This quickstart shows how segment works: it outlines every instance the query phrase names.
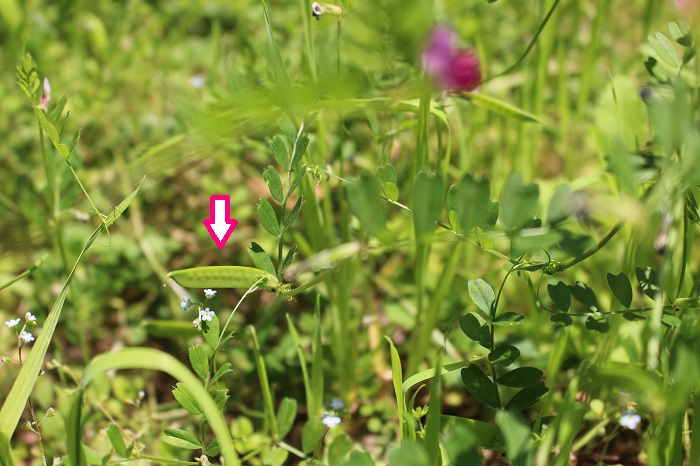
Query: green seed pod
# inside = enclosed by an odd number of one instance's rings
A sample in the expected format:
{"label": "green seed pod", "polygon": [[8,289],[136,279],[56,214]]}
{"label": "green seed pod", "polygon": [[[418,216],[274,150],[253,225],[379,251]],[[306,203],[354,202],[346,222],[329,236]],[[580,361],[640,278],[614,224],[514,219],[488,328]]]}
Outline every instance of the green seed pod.
{"label": "green seed pod", "polygon": [[259,288],[273,291],[277,290],[279,283],[276,277],[260,269],[250,267],[238,266],[210,266],[192,268],[173,271],[168,274],[166,278],[171,278],[178,284],[184,287],[193,288],[238,288],[247,289],[257,284]]}

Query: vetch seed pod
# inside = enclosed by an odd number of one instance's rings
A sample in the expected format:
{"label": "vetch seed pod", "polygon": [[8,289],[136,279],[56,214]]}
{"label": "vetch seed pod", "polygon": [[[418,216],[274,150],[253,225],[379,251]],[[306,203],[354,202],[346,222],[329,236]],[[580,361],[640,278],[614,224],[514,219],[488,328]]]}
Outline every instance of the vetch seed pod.
{"label": "vetch seed pod", "polygon": [[235,288],[248,289],[255,285],[262,289],[273,291],[277,291],[279,283],[276,277],[260,269],[242,266],[210,266],[208,267],[198,267],[173,271],[168,274],[166,278],[171,278],[178,284],[184,287],[193,288]]}

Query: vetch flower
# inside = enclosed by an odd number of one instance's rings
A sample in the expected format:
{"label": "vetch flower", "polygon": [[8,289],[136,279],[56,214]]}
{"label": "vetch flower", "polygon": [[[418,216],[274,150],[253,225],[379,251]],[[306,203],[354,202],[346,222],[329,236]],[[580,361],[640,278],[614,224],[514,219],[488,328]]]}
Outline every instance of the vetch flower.
{"label": "vetch flower", "polygon": [[20,319],[18,318],[14,319],[10,319],[10,320],[5,322],[5,324],[9,327],[7,328],[12,328],[19,324],[20,323]]}
{"label": "vetch flower", "polygon": [[192,305],[191,299],[187,297],[183,297],[183,301],[181,302],[181,306],[183,309],[184,310],[188,310]]}
{"label": "vetch flower", "polygon": [[32,315],[31,312],[27,312],[25,316],[25,318],[29,323],[29,321],[34,322],[36,322],[36,316]]}
{"label": "vetch flower", "polygon": [[638,426],[641,421],[641,417],[633,410],[627,410],[622,413],[622,416],[619,422],[622,426],[626,427],[632,430]]}
{"label": "vetch flower", "polygon": [[344,408],[345,406],[343,401],[339,399],[333,399],[330,403],[330,407],[335,410],[337,411]]}
{"label": "vetch flower", "polygon": [[22,330],[19,336],[23,340],[27,343],[28,343],[35,340],[32,334],[23,330]]}
{"label": "vetch flower", "polygon": [[212,319],[215,314],[215,312],[210,310],[209,308],[205,308],[204,310],[200,310],[200,319],[203,321],[212,321]]}
{"label": "vetch flower", "polygon": [[458,39],[453,30],[444,26],[437,26],[432,32],[423,56],[424,68],[439,86],[447,90],[458,91],[472,91],[477,88],[481,80],[481,75],[479,61],[474,51],[468,48],[457,48]]}
{"label": "vetch flower", "polygon": [[341,418],[339,416],[332,414],[330,414],[326,412],[323,417],[322,422],[325,425],[329,428],[333,428],[341,422]]}
{"label": "vetch flower", "polygon": [[209,299],[213,298],[217,293],[217,291],[209,289],[205,289],[204,292],[206,298]]}
{"label": "vetch flower", "polygon": [[312,7],[312,16],[319,20],[322,14],[329,14],[333,16],[342,16],[343,12],[342,8],[336,5],[332,4],[313,2]]}
{"label": "vetch flower", "polygon": [[50,101],[51,97],[51,87],[48,78],[45,77],[43,83],[43,94],[40,100],[40,105],[46,112],[48,109],[48,105]]}

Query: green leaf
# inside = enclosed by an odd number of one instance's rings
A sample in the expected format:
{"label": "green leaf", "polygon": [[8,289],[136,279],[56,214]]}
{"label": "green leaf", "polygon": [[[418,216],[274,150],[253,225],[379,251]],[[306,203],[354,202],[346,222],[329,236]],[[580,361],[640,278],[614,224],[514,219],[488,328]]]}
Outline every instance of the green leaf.
{"label": "green leaf", "polygon": [[481,339],[482,336],[481,332],[481,328],[482,324],[474,313],[469,313],[459,318],[459,324],[461,329],[465,335],[473,341],[483,345]]}
{"label": "green leaf", "polygon": [[492,201],[490,195],[490,182],[486,178],[478,180],[470,175],[465,175],[457,187],[454,186],[450,187],[446,203],[447,209],[455,212],[461,227],[464,232],[470,232],[475,226],[487,231],[493,229],[498,218],[499,210],[498,204]]}
{"label": "green leaf", "polygon": [[501,408],[497,387],[482,371],[477,364],[471,364],[469,367],[462,369],[461,374],[463,382],[466,388],[473,397],[485,404],[493,408]]}
{"label": "green leaf", "polygon": [[610,288],[616,298],[621,304],[627,308],[629,308],[632,302],[633,294],[630,279],[622,272],[617,275],[610,273],[607,274],[607,280]]}
{"label": "green leaf", "polygon": [[532,434],[531,430],[520,418],[510,411],[500,411],[496,413],[496,423],[499,429],[503,434],[507,455],[512,464],[519,466],[533,466],[532,441]]}
{"label": "green leaf", "polygon": [[270,148],[273,155],[276,161],[285,171],[290,171],[288,170],[289,164],[289,156],[287,148],[283,140],[279,136],[275,136],[270,143]]}
{"label": "green leaf", "polygon": [[174,446],[191,450],[199,449],[202,446],[197,438],[192,434],[186,431],[179,429],[164,429],[164,436],[163,440],[167,443]]}
{"label": "green leaf", "polygon": [[392,382],[396,398],[399,423],[399,438],[403,439],[408,426],[407,427],[408,422],[412,422],[410,415],[407,411],[405,401],[405,393],[402,386],[403,380],[402,368],[400,356],[393,342],[389,336],[385,336],[386,341],[389,343],[390,349],[391,366],[392,372]]}
{"label": "green leaf", "polygon": [[418,443],[410,441],[405,441],[399,445],[389,450],[389,466],[426,466],[432,464],[424,447]]}
{"label": "green leaf", "polygon": [[215,314],[210,321],[206,321],[202,322],[202,327],[204,340],[209,344],[212,349],[216,348],[219,342],[220,334],[220,326],[218,318]]}
{"label": "green leaf", "polygon": [[206,351],[200,345],[196,345],[189,348],[189,357],[191,365],[195,372],[200,378],[205,379],[209,376],[209,362]]}
{"label": "green leaf", "polygon": [[[287,139],[290,145],[293,144],[296,139],[297,135],[297,130],[294,124],[290,118],[285,112],[278,118],[277,122],[279,127],[282,131]],[[289,163],[286,163],[282,166],[286,169]]]}
{"label": "green leaf", "polygon": [[220,454],[221,450],[218,439],[214,438],[206,447],[203,452],[204,455],[211,456],[216,456]]}
{"label": "green leaf", "polygon": [[434,374],[430,386],[430,397],[424,432],[423,445],[428,453],[429,463],[435,465],[439,464],[440,458],[440,444],[441,422],[442,379],[441,375],[443,350],[438,353],[437,363],[434,370]]}
{"label": "green leaf", "polygon": [[292,194],[296,189],[299,184],[304,178],[307,172],[308,172],[308,168],[305,164],[299,171],[298,173],[292,182],[287,193],[287,197],[291,196]]}
{"label": "green leaf", "polygon": [[672,314],[664,312],[661,321],[663,325],[669,328],[673,328],[677,327],[681,325],[681,321],[679,318]]}
{"label": "green leaf", "polygon": [[558,186],[551,198],[547,213],[547,220],[548,224],[554,226],[559,224],[568,218],[571,214],[573,206],[573,192],[568,184],[563,184]]}
{"label": "green leaf", "polygon": [[283,261],[281,268],[280,273],[284,273],[287,269],[292,263],[297,250],[297,244],[293,244],[291,248],[288,251]]}
{"label": "green leaf", "polygon": [[488,354],[488,358],[491,365],[497,368],[501,368],[506,367],[513,363],[520,355],[520,351],[516,347],[505,344],[501,344]]}
{"label": "green leaf", "polygon": [[601,333],[606,333],[609,331],[610,327],[609,323],[605,317],[601,315],[592,315],[587,318],[585,322],[586,328],[593,331],[597,331]]}
{"label": "green leaf", "polygon": [[218,390],[215,397],[214,396],[214,401],[220,412],[224,411],[225,404],[226,402],[230,397],[228,394],[228,390],[226,389],[221,389],[223,390]]}
{"label": "green leaf", "polygon": [[284,222],[283,221],[285,230],[289,228],[297,217],[299,213],[302,206],[303,200],[303,196],[300,196],[297,200],[295,204],[289,214],[285,217]]}
{"label": "green leaf", "polygon": [[309,144],[309,138],[306,134],[302,134],[297,140],[294,146],[292,159],[290,169],[292,171],[306,151]]}
{"label": "green leaf", "polygon": [[386,164],[386,165],[378,167],[376,170],[376,175],[379,181],[383,183],[391,183],[397,186],[398,182],[397,172],[394,167],[390,164]]}
{"label": "green leaf", "polygon": [[478,440],[478,444],[481,448],[500,451],[504,450],[504,444],[501,432],[494,426],[485,422],[458,416],[442,415],[443,425],[443,431],[448,431],[450,427],[462,426],[475,435]]}
{"label": "green leaf", "polygon": [[651,46],[657,54],[659,58],[675,69],[679,67],[680,63],[676,52],[672,42],[663,34],[658,31],[656,34],[648,36],[648,40]]}
{"label": "green leaf", "polygon": [[647,296],[652,299],[656,299],[656,295],[659,290],[658,282],[658,278],[656,272],[648,266],[643,270],[638,267],[635,270],[637,279],[642,289]]}
{"label": "green leaf", "polygon": [[384,183],[380,182],[381,189],[389,200],[396,202],[398,200],[399,194],[398,187],[394,184],[390,182]]}
{"label": "green leaf", "polygon": [[252,242],[250,248],[247,248],[248,253],[256,267],[270,274],[271,275],[275,275],[276,273],[272,260],[263,248],[259,244]]}
{"label": "green leaf", "polygon": [[526,387],[519,391],[507,404],[505,408],[507,410],[513,410],[518,411],[526,409],[531,406],[532,406],[542,399],[542,397],[550,390],[545,386],[544,382],[539,382],[538,384]]}
{"label": "green leaf", "polygon": [[495,309],[492,308],[495,303],[495,295],[493,290],[490,285],[481,279],[477,279],[468,281],[468,291],[471,298],[476,305],[487,315],[492,317],[495,313]]}
{"label": "green leaf", "polygon": [[280,438],[284,438],[292,429],[297,412],[297,403],[295,399],[287,397],[284,397],[278,408],[277,415],[278,434]]}
{"label": "green leaf", "polygon": [[113,448],[118,454],[124,458],[128,458],[130,456],[125,442],[123,437],[120,431],[114,424],[110,424],[106,432],[111,444]]}
{"label": "green leaf", "polygon": [[542,371],[536,368],[530,367],[519,367],[508,372],[497,379],[497,382],[502,385],[510,387],[526,387],[538,384],[543,375]]}
{"label": "green leaf", "polygon": [[582,254],[587,250],[595,246],[595,242],[590,235],[574,233],[568,230],[564,230],[559,233],[561,233],[561,237],[559,241],[559,245],[563,251],[572,256],[578,256]]}
{"label": "green leaf", "polygon": [[267,184],[271,194],[278,202],[283,202],[284,196],[282,182],[279,175],[274,167],[268,165],[268,168],[264,170],[263,177]]}
{"label": "green leaf", "polygon": [[375,234],[384,229],[386,218],[385,220],[384,202],[380,197],[378,184],[376,178],[365,173],[361,176],[359,180],[346,185],[346,196],[352,212],[359,219],[362,226],[366,230],[371,234]]}
{"label": "green leaf", "polygon": [[365,452],[353,451],[350,455],[341,462],[339,466],[375,466],[375,462],[374,462],[369,454]]}
{"label": "green leaf", "polygon": [[313,451],[318,447],[323,435],[324,427],[320,419],[313,417],[306,422],[302,430],[302,451],[305,453],[309,453]]}
{"label": "green leaf", "polygon": [[557,307],[561,312],[568,312],[571,302],[571,298],[569,288],[564,282],[560,281],[555,285],[549,284],[547,287],[548,293],[552,301]]}
{"label": "green leaf", "polygon": [[230,372],[234,372],[230,369],[231,367],[231,363],[225,362],[227,363],[222,364],[208,383],[207,388],[214,386],[215,383],[224,375]]}
{"label": "green leaf", "polygon": [[280,94],[284,95],[289,91],[291,86],[288,75],[275,39],[273,34],[265,0],[262,0],[265,26],[267,34],[267,55],[268,63],[272,69],[275,82],[278,87]]}
{"label": "green leaf", "polygon": [[279,221],[274,210],[269,202],[265,198],[261,198],[257,210],[260,221],[265,230],[269,233],[274,236],[279,236],[280,231],[279,226]]}
{"label": "green leaf", "polygon": [[261,459],[264,466],[282,466],[287,459],[289,453],[286,449],[279,447],[274,447],[267,450],[262,454]]}
{"label": "green leaf", "polygon": [[328,449],[328,462],[330,465],[334,465],[340,462],[352,449],[352,442],[348,436],[341,434],[334,438],[330,445]]}
{"label": "green leaf", "polygon": [[189,391],[183,382],[179,382],[176,386],[172,393],[179,404],[189,412],[196,415],[201,415],[203,412],[196,399]]}
{"label": "green leaf", "polygon": [[209,266],[205,267],[198,267],[173,271],[168,274],[166,278],[171,278],[179,285],[190,288],[237,288],[248,289],[255,285],[259,288],[274,291],[277,287],[279,283],[274,275],[257,268],[238,266]]}
{"label": "green leaf", "polygon": [[631,312],[627,311],[623,313],[623,316],[626,320],[634,322],[647,320],[646,319],[645,317],[638,314]]}
{"label": "green leaf", "polygon": [[693,43],[692,31],[689,26],[686,22],[682,20],[677,20],[679,21],[672,22],[668,24],[668,30],[670,35],[674,41],[681,45],[685,47],[692,47]]}
{"label": "green leaf", "polygon": [[481,93],[476,93],[464,92],[461,95],[473,101],[475,104],[488,110],[506,117],[525,122],[529,122],[542,123],[539,117],[533,114],[494,97]]}
{"label": "green leaf", "polygon": [[511,256],[517,257],[531,251],[548,250],[552,248],[559,240],[561,235],[559,232],[545,228],[530,228],[523,229],[511,237]]}
{"label": "green leaf", "polygon": [[469,466],[483,465],[483,458],[478,450],[479,440],[475,433],[470,430],[466,426],[457,424],[453,428],[446,432],[443,438],[443,444],[451,465],[471,465]]}
{"label": "green leaf", "polygon": [[525,317],[521,314],[513,312],[506,312],[497,316],[493,321],[493,326],[511,326],[519,324]]}
{"label": "green leaf", "polygon": [[573,321],[571,317],[569,315],[562,313],[558,313],[560,314],[555,314],[550,316],[550,321],[561,325],[566,326],[572,325]]}
{"label": "green leaf", "polygon": [[422,242],[429,241],[436,227],[436,223],[440,220],[444,203],[444,188],[443,177],[436,174],[432,174],[424,172],[418,173],[414,182],[413,201],[413,214],[415,235],[418,242]]}
{"label": "green leaf", "polygon": [[501,219],[505,227],[509,229],[515,229],[522,228],[532,216],[533,212],[537,205],[539,197],[539,186],[534,183],[525,185],[519,173],[513,172],[507,179],[502,189],[500,198],[501,214]]}
{"label": "green leaf", "polygon": [[598,309],[598,305],[597,300],[595,294],[591,288],[587,285],[581,281],[577,281],[575,285],[568,287],[570,292],[572,296],[582,304],[589,310],[594,311]]}

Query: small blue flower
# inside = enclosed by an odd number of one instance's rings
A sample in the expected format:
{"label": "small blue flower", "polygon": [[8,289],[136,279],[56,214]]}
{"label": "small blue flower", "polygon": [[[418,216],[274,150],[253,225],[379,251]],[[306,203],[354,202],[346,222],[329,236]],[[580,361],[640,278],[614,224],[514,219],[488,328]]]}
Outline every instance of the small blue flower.
{"label": "small blue flower", "polygon": [[622,413],[622,416],[619,422],[619,424],[629,429],[634,430],[638,425],[641,421],[641,417],[633,410],[627,410]]}
{"label": "small blue flower", "polygon": [[5,322],[5,324],[9,327],[7,328],[12,328],[19,324],[20,323],[20,319],[18,318],[14,319],[10,319],[10,320]]}
{"label": "small blue flower", "polygon": [[338,412],[341,408],[342,410],[345,406],[343,401],[339,399],[333,399],[330,403],[330,407]]}
{"label": "small blue flower", "polygon": [[181,306],[183,309],[184,310],[188,310],[192,305],[191,299],[187,297],[183,297],[183,301],[181,302]]}
{"label": "small blue flower", "polygon": [[218,292],[211,289],[205,289],[204,292],[206,298],[209,299],[213,298],[217,293]]}
{"label": "small blue flower", "polygon": [[27,312],[25,316],[25,317],[27,321],[36,322],[36,316],[32,315],[31,312]]}
{"label": "small blue flower", "polygon": [[32,334],[23,330],[22,330],[19,336],[23,340],[27,343],[28,343],[34,340],[34,338]]}
{"label": "small blue flower", "polygon": [[210,310],[209,308],[205,308],[204,310],[200,310],[200,317],[202,321],[212,321],[212,319],[215,314],[215,312]]}
{"label": "small blue flower", "polygon": [[342,419],[338,416],[333,414],[330,414],[326,412],[323,417],[322,422],[325,426],[326,425],[329,429],[334,427],[340,423]]}

